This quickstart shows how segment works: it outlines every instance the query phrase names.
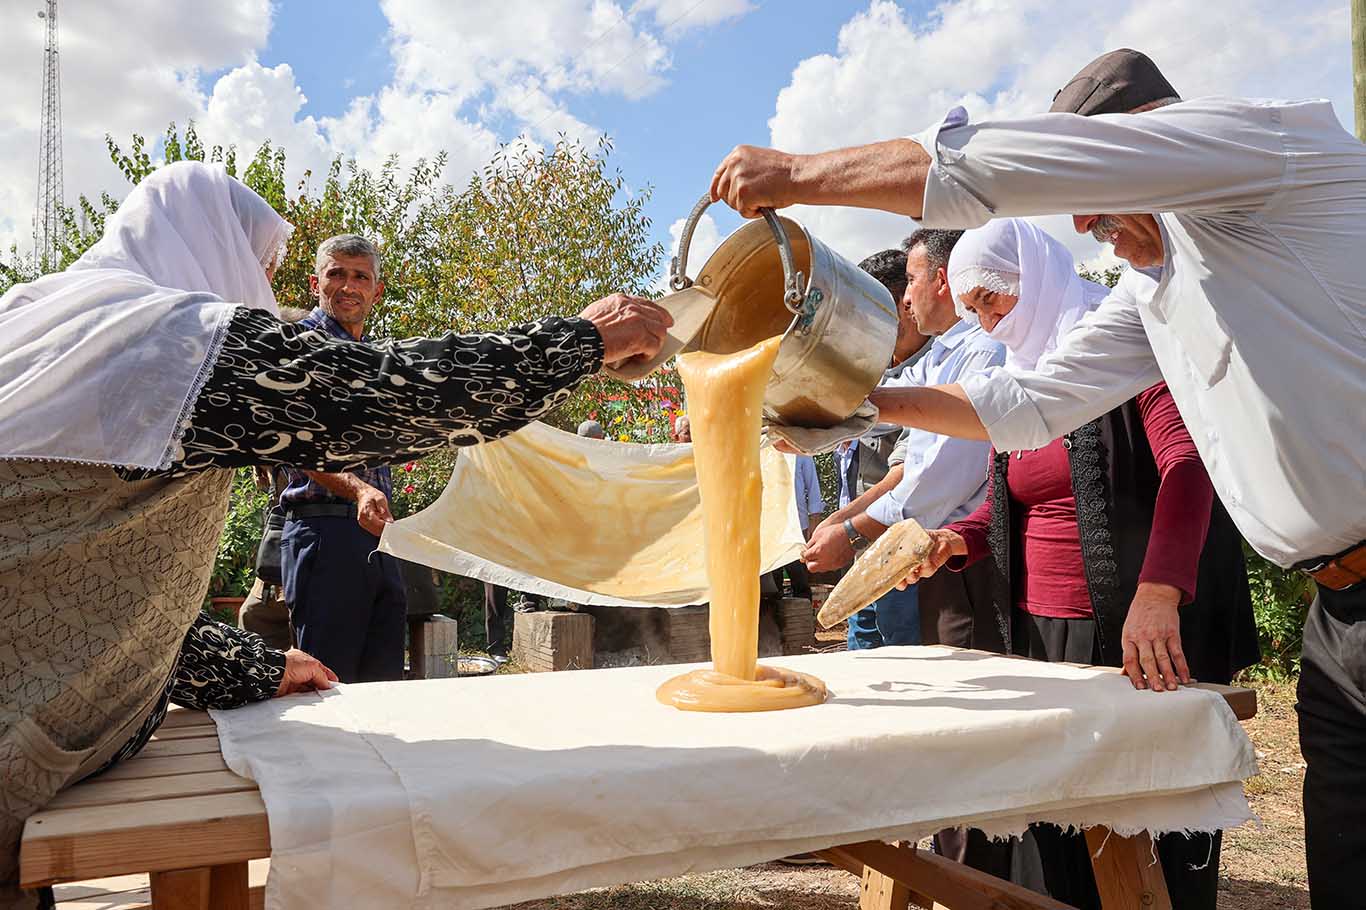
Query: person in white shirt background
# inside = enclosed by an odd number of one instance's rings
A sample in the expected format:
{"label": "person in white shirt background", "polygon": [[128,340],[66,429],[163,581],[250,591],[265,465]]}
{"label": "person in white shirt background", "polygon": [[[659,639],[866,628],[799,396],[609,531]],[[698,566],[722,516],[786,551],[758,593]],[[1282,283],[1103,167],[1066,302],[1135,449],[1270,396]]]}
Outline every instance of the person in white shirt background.
{"label": "person in white shirt background", "polygon": [[[873,396],[886,420],[991,442],[1002,452],[1041,446],[1163,379],[1168,383],[1221,500],[1251,547],[1275,563],[1309,572],[1319,586],[1306,623],[1299,694],[1301,748],[1308,765],[1303,799],[1311,904],[1319,910],[1357,905],[1366,878],[1366,566],[1366,259],[1366,148],[1342,128],[1329,103],[1210,98],[1182,101],[1151,59],[1125,49],[1094,60],[1058,94],[1050,114],[974,125],[960,108],[920,136],[807,156],[742,146],[726,156],[713,179],[712,194],[744,214],[798,203],[854,205],[903,213],[934,227],[970,228],[996,217],[1073,214],[1076,228],[1110,242],[1130,266],[1112,295],[1030,373],[997,372],[943,387],[884,390]],[[1165,649],[1172,628],[1147,629],[1140,656],[1146,676],[1178,682]]]}

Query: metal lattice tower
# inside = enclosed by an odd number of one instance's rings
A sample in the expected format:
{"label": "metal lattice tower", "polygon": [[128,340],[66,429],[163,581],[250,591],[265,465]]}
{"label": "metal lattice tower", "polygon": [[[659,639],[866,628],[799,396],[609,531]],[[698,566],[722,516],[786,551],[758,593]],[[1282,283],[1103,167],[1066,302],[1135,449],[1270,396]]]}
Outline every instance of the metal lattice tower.
{"label": "metal lattice tower", "polygon": [[45,271],[55,268],[59,261],[58,239],[61,235],[61,210],[63,203],[63,170],[57,6],[57,0],[46,0],[46,9],[36,14],[46,23],[46,41],[44,55],[41,122],[39,141],[38,191],[34,225],[35,255]]}

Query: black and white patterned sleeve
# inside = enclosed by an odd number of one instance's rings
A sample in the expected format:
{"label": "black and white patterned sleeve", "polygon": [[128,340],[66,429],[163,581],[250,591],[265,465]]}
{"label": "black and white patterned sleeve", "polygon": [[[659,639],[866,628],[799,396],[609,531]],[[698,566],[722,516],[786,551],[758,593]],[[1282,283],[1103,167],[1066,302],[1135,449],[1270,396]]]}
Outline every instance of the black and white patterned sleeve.
{"label": "black and white patterned sleeve", "polygon": [[230,709],[273,697],[279,687],[285,668],[285,653],[271,649],[254,633],[218,622],[201,612],[184,639],[170,692],[171,701],[190,709]]}
{"label": "black and white patterned sleeve", "polygon": [[549,317],[499,333],[370,343],[346,341],[283,322],[264,312],[242,308],[232,318],[222,350],[195,405],[176,464],[185,469],[277,464],[327,471],[376,466],[423,456],[444,447],[470,445],[499,438],[542,416],[567,399],[579,382],[602,366],[603,340],[590,322],[576,318]]}

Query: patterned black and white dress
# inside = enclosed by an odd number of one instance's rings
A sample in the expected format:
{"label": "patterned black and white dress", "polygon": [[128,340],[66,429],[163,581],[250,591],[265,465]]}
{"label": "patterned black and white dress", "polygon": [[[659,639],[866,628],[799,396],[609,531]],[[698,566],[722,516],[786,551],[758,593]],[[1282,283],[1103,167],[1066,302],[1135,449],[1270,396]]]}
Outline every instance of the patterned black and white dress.
{"label": "patterned black and white dress", "polygon": [[[600,369],[603,355],[602,339],[590,321],[551,317],[493,334],[459,335],[368,344],[333,338],[321,331],[284,323],[261,310],[242,308],[232,318],[223,347],[198,397],[172,473],[267,464],[333,471],[370,467],[420,457],[445,447],[477,444],[509,434],[561,404],[582,379]],[[138,753],[159,726],[171,701],[192,708],[232,708],[274,696],[285,665],[284,653],[266,647],[256,635],[200,616],[186,635],[175,670],[158,705],[141,729],[105,767]],[[125,470],[118,472],[128,480],[143,479],[155,472]]]}

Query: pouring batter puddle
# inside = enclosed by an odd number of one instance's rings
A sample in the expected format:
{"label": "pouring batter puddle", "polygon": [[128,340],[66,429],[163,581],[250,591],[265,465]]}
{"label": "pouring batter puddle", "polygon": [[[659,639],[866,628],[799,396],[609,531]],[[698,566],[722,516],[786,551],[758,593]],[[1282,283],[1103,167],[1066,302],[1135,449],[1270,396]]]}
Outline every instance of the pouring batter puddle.
{"label": "pouring batter puddle", "polygon": [[782,337],[771,337],[737,353],[692,352],[679,357],[679,368],[688,397],[696,467],[703,512],[707,570],[711,588],[710,621],[713,668],[696,670],[665,682],[656,692],[657,700],[684,710],[720,712],[767,711],[821,704],[827,697],[826,685],[814,676],[757,664],[760,552],[759,548],[762,487],[759,460],[762,401]]}

